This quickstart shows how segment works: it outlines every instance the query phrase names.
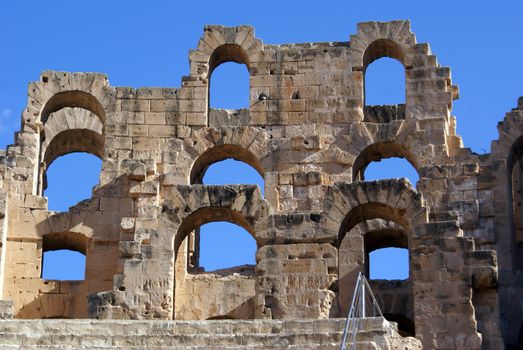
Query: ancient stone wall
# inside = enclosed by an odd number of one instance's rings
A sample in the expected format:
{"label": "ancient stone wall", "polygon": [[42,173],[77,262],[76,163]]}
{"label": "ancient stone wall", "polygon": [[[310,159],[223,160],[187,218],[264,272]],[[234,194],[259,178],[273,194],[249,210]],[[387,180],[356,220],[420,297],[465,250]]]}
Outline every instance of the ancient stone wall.
{"label": "ancient stone wall", "polygon": [[[493,143],[492,154],[478,155],[463,147],[451,109],[459,90],[452,84],[450,69],[439,65],[428,44],[417,43],[408,21],[360,23],[350,42],[267,45],[255,37],[253,27],[205,26],[203,37],[189,54],[190,70],[179,88],[131,88],[111,86],[104,74],[43,71],[39,81],[30,83],[28,104],[22,115],[22,128],[2,157],[0,205],[0,280],[3,300],[12,300],[15,318],[95,318],[183,320],[218,318],[315,319],[346,316],[357,273],[368,271],[368,252],[382,247],[401,247],[409,250],[410,277],[404,281],[370,281],[387,316],[400,324],[402,334],[416,335],[426,349],[500,349],[505,344],[516,344],[523,319],[521,271],[523,267],[519,180],[523,129],[523,99],[499,126],[500,139]],[[207,274],[194,268],[198,247],[195,239],[199,226],[212,221],[227,221],[245,228],[257,242],[256,265]],[[103,160],[100,182],[90,198],[59,214],[48,210],[45,194],[47,168],[57,157],[73,152],[89,152]],[[405,69],[406,99],[404,106],[365,106],[364,85],[367,66],[383,56],[399,60]],[[209,87],[215,67],[230,61],[247,65],[250,77],[250,101],[248,110],[218,110],[209,108]],[[86,254],[86,277],[83,282],[41,280],[42,252],[64,247]],[[265,197],[255,185],[208,186],[200,184],[208,166],[230,157],[253,166],[265,180]],[[391,157],[406,158],[421,177],[417,185],[400,178],[364,182],[364,171],[370,162]]]}

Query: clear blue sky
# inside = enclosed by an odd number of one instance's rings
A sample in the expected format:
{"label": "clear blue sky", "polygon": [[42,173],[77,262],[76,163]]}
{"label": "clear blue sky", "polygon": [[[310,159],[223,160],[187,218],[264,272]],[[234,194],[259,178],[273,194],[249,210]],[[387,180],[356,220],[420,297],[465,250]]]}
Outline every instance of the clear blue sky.
{"label": "clear blue sky", "polygon": [[[452,67],[453,83],[460,86],[460,100],[455,101],[453,113],[458,119],[458,131],[467,146],[479,153],[489,152],[491,140],[497,138],[496,124],[516,103],[518,96],[523,95],[523,28],[521,21],[523,2],[519,0],[498,2],[442,0],[438,2],[410,1],[306,1],[294,2],[272,1],[255,2],[235,1],[85,1],[81,4],[73,1],[2,1],[0,7],[0,149],[13,142],[13,132],[19,128],[21,113],[27,101],[27,82],[39,79],[40,72],[47,69],[71,71],[90,71],[107,73],[112,86],[148,86],[179,87],[182,76],[188,74],[188,50],[195,48],[206,24],[240,25],[249,24],[255,27],[257,37],[269,44],[320,41],[348,41],[359,21],[409,19],[419,42],[428,42],[441,65]],[[62,180],[54,177],[64,176],[69,163],[59,160],[49,169],[50,186],[46,194],[51,197],[50,206],[60,210],[89,195],[90,187],[96,183],[99,161],[85,157],[81,159],[73,157],[77,164],[84,164],[95,170],[89,180],[85,173],[73,175],[72,189],[87,188],[86,192],[79,194],[66,188]],[[400,88],[388,86],[381,80],[393,63],[383,62],[384,70],[369,71],[376,88],[376,101],[401,100],[403,93]],[[225,105],[233,106],[239,100],[230,89],[222,89]],[[66,203],[59,202],[57,198],[73,192],[78,196]],[[229,166],[224,170],[228,174],[238,172]],[[218,82],[220,73],[216,71],[212,83]],[[377,175],[367,174],[368,178],[383,176],[379,171]],[[53,187],[53,177],[60,185]]]}

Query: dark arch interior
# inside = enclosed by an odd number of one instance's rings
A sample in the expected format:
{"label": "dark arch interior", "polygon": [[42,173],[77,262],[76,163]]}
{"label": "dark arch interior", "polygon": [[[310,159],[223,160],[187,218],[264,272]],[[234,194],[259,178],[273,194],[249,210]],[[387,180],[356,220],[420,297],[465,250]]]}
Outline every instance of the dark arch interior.
{"label": "dark arch interior", "polygon": [[42,249],[44,252],[62,249],[66,249],[79,252],[85,255],[87,250],[87,247],[89,243],[89,239],[83,235],[78,233],[66,232],[61,232],[59,233],[50,233],[43,236],[42,245]]}
{"label": "dark arch interior", "polygon": [[370,44],[364,52],[363,61],[364,72],[370,64],[374,61],[380,58],[384,57],[388,57],[393,58],[405,65],[405,56],[403,50],[400,45],[391,40],[385,39],[378,39]]}
{"label": "dark arch interior", "polygon": [[410,319],[404,316],[395,314],[384,314],[384,317],[389,321],[396,322],[398,325],[398,331],[401,336],[406,337],[414,337],[415,335],[415,326],[414,322]]}
{"label": "dark arch interior", "polygon": [[512,216],[510,222],[512,254],[513,258],[513,266],[517,269],[523,269],[523,161],[523,136],[520,136],[512,145],[507,158],[507,191],[509,208],[509,212]]}
{"label": "dark arch interior", "polygon": [[340,226],[337,245],[339,246],[348,232],[358,224],[367,220],[376,219],[380,219],[392,221],[408,231],[410,228],[409,224],[404,214],[405,214],[404,210],[391,207],[381,203],[366,203],[358,206],[352,209],[345,217]]}
{"label": "dark arch interior", "polygon": [[370,232],[365,234],[365,248],[368,253],[378,249],[390,247],[403,248],[408,248],[408,239],[407,235],[404,231],[400,229],[390,228]]}
{"label": "dark arch interior", "polygon": [[53,138],[45,150],[45,154],[43,156],[43,160],[48,168],[55,159],[61,156],[77,152],[85,152],[96,156],[101,159],[103,159],[104,145],[104,140],[103,136],[89,129],[71,129],[60,132]]}
{"label": "dark arch interior", "polygon": [[215,49],[210,57],[209,62],[209,77],[211,76],[213,71],[217,67],[221,64],[227,62],[234,62],[240,64],[246,64],[248,71],[250,63],[247,55],[243,49],[239,45],[233,44],[224,44]]}
{"label": "dark arch interior", "polygon": [[51,113],[55,112],[65,107],[77,107],[86,109],[96,114],[104,123],[105,119],[105,112],[103,107],[99,101],[91,94],[80,91],[66,91],[64,92],[60,92],[56,94],[50,99],[46,103],[41,113],[41,122],[45,123]]}
{"label": "dark arch interior", "polygon": [[209,320],[233,320],[236,318],[226,315],[222,315],[220,316],[214,316],[207,319]]}
{"label": "dark arch interior", "polygon": [[85,280],[86,256],[87,247],[89,243],[89,239],[79,233],[63,232],[58,233],[44,234],[42,242],[42,261],[41,276],[43,279],[64,280]]}
{"label": "dark arch interior", "polygon": [[[407,272],[407,279],[410,274],[409,244],[407,232],[393,223],[388,223],[389,227],[385,227],[365,233],[364,238],[365,264],[365,268],[366,276],[371,279],[404,280]],[[407,250],[401,252],[398,248]]]}

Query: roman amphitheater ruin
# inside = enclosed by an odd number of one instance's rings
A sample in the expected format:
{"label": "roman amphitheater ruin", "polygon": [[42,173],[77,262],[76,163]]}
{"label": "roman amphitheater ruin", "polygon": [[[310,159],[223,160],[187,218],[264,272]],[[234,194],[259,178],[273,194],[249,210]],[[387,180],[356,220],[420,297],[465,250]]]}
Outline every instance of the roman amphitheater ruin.
{"label": "roman amphitheater ruin", "polygon": [[[1,156],[0,300],[0,349],[118,349],[338,349],[358,273],[368,271],[368,253],[383,246],[409,249],[409,279],[369,281],[387,321],[378,317],[363,320],[356,342],[365,349],[512,349],[523,347],[523,214],[522,210],[523,97],[498,125],[499,138],[492,142],[491,153],[478,155],[463,146],[451,108],[459,93],[448,67],[441,66],[427,43],[417,43],[408,21],[360,23],[348,42],[269,45],[255,37],[253,27],[206,26],[197,47],[189,53],[190,73],[182,79],[180,88],[132,88],[111,86],[105,74],[44,71],[38,81],[29,83],[27,108],[23,111],[21,129]],[[45,194],[47,169],[56,158],[74,152],[87,152],[100,158],[104,164],[92,197],[63,212],[50,212]],[[214,273],[198,270],[198,227],[214,221],[227,221],[243,227],[257,240],[256,265]],[[213,70],[225,61],[245,64],[250,74],[250,108],[240,110],[222,110],[209,108],[209,87]],[[381,57],[391,57],[404,65],[406,104],[373,106],[365,104],[365,73],[368,66]],[[254,167],[264,179],[265,193],[254,185],[204,185],[201,178],[210,165],[230,157]],[[42,254],[55,249],[71,249],[87,256],[84,281],[44,280],[41,276]],[[420,179],[415,185],[404,179],[363,180],[369,163],[392,157],[404,158],[416,169]]]}

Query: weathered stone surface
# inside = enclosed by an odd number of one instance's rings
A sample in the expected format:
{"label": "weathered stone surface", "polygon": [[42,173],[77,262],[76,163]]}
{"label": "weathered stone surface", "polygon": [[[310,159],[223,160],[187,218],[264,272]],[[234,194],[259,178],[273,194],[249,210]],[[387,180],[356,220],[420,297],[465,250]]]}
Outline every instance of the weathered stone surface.
{"label": "weathered stone surface", "polygon": [[[129,321],[107,320],[103,321],[85,320],[0,320],[0,333],[2,337],[2,349],[119,349],[199,349],[223,350],[230,349],[271,349],[329,350],[339,349],[344,323],[343,318],[329,320],[297,320],[289,321],[261,320],[179,321]],[[380,349],[384,350],[401,349],[412,350],[421,349],[421,343],[415,337],[403,338],[397,332],[396,325],[388,322],[381,318],[366,318],[359,321],[359,331],[356,338],[358,349]]]}
{"label": "weathered stone surface", "polygon": [[[479,156],[464,147],[451,114],[452,102],[460,93],[452,81],[449,67],[441,67],[427,44],[417,43],[408,21],[360,23],[348,42],[267,45],[255,37],[253,27],[207,26],[195,49],[189,53],[190,70],[179,88],[128,88],[111,86],[105,74],[44,71],[39,80],[29,84],[27,108],[22,112],[22,128],[15,136],[15,143],[0,153],[0,298],[0,318],[32,319],[59,318],[136,319],[141,321],[0,321],[1,339],[7,348],[61,345],[72,348],[160,347],[179,348],[260,348],[331,349],[339,338],[339,320],[318,320],[346,316],[357,274],[369,270],[369,252],[390,246],[409,249],[410,275],[406,281],[370,281],[386,317],[398,323],[401,335],[415,335],[426,349],[496,349],[522,346],[519,332],[523,324],[523,195],[523,97],[498,125],[499,139],[492,143],[492,153]],[[93,189],[92,196],[62,213],[49,212],[45,195],[47,169],[57,157],[73,152],[88,152],[103,159],[99,185]],[[198,227],[211,221],[227,221],[243,227],[256,239],[257,265],[207,272],[198,267],[199,248]],[[365,73],[368,66],[381,57],[395,58],[405,67],[406,99],[403,105],[365,106]],[[209,86],[214,68],[229,60],[246,65],[250,74],[249,109],[219,110],[209,108]],[[44,281],[41,277],[43,251],[66,248],[86,254],[85,281]],[[201,182],[209,165],[230,158],[250,164],[265,180],[264,193],[254,185],[205,186]],[[405,158],[419,173],[417,185],[404,179],[365,180],[365,169],[372,162],[392,157]],[[372,349],[420,348],[417,339],[399,338],[384,324],[363,334],[362,345]],[[202,321],[233,318],[239,321]],[[202,322],[167,322],[172,319]]]}

